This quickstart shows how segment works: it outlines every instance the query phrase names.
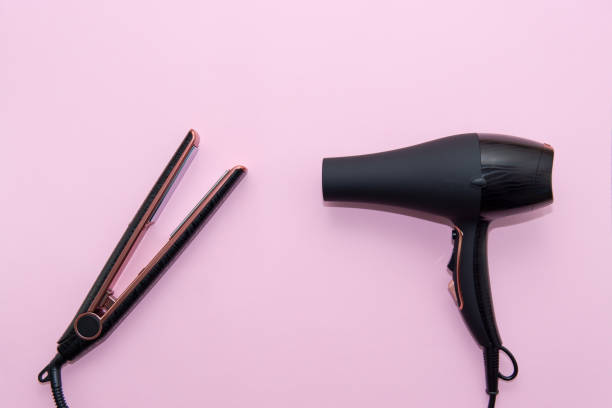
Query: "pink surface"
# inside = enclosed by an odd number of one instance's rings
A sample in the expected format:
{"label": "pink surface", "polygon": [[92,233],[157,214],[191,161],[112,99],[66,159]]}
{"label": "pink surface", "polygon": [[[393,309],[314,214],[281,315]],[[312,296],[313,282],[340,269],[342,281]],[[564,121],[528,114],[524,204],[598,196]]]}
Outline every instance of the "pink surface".
{"label": "pink surface", "polygon": [[271,0],[200,2],[1,2],[0,7],[0,111],[1,237],[0,314],[2,323],[0,388],[4,406],[51,407],[50,386],[37,384],[35,376],[54,354],[56,343],[133,214],[188,128],[198,129],[202,140],[198,156],[124,275],[123,286],[138,272],[181,219],[225,169],[241,162],[251,171],[186,252],[106,342],[63,370],[66,395],[73,407],[193,406],[220,407],[485,407],[482,358],[446,291],[451,230],[446,226],[391,213],[323,205],[320,188],[321,157],[382,151],[466,131],[508,133],[547,142],[555,146],[554,206],[527,223],[497,225],[490,234],[490,268],[496,312],[504,343],[516,354],[521,371],[516,381],[502,384],[498,407],[545,407],[612,406],[611,296],[610,133],[612,126],[612,6],[606,1],[489,2],[323,1],[295,2]]}

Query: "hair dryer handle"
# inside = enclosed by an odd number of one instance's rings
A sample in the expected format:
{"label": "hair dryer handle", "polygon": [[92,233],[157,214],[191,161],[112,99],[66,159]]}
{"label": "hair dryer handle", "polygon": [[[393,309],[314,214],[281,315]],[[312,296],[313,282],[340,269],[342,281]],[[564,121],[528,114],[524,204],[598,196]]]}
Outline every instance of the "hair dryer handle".
{"label": "hair dryer handle", "polygon": [[[487,256],[487,237],[489,221],[481,218],[477,220],[456,222],[453,234],[454,247],[453,254],[449,263],[449,268],[452,272],[453,281],[450,287],[451,292],[467,325],[475,339],[483,347],[487,380],[487,393],[497,394],[497,378],[508,379],[514,378],[518,370],[514,358],[507,349],[503,347],[499,334],[495,317],[490,286]],[[507,377],[499,374],[499,350],[503,351],[510,357],[515,367],[514,373]]]}
{"label": "hair dryer handle", "polygon": [[453,233],[454,248],[449,267],[452,273],[457,305],[477,342],[483,347],[497,346],[501,345],[493,309],[489,278],[487,255],[487,239],[488,221],[481,219],[476,221],[456,223]]}

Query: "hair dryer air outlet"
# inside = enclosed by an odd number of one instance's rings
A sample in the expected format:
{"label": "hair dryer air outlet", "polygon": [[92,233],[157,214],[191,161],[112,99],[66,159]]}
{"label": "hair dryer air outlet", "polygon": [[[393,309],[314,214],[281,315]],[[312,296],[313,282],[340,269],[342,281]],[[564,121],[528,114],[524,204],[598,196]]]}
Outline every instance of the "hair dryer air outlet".
{"label": "hair dryer air outlet", "polygon": [[[322,169],[323,197],[325,201],[339,201],[397,206],[446,218],[452,222],[454,247],[448,266],[452,273],[449,289],[471,333],[483,350],[486,376],[486,390],[490,397],[489,407],[493,407],[498,390],[498,378],[508,381],[516,377],[518,366],[512,354],[503,346],[498,331],[493,308],[487,261],[487,232],[490,221],[503,216],[530,210],[553,202],[551,179],[554,152],[551,146],[516,137],[500,135],[471,133],[447,137],[402,149],[367,155],[324,159]],[[513,373],[505,377],[499,371],[499,351],[506,353],[514,365]]]}

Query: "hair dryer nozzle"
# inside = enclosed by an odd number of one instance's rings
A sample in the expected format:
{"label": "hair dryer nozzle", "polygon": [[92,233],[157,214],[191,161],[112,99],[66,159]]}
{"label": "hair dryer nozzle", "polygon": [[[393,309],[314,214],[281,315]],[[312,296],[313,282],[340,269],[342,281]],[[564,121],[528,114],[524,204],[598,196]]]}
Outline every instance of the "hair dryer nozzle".
{"label": "hair dryer nozzle", "polygon": [[323,198],[327,201],[356,202],[396,206],[428,213],[453,219],[462,217],[469,218],[478,218],[480,206],[480,188],[471,184],[471,180],[480,177],[480,153],[478,135],[473,133],[448,137],[405,148],[379,153],[347,157],[327,158],[323,160],[322,175]]}

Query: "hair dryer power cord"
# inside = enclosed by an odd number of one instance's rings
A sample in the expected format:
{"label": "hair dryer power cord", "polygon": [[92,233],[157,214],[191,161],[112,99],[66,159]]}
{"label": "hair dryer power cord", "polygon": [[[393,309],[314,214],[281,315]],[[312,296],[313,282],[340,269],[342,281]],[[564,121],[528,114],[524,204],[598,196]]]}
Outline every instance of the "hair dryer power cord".
{"label": "hair dryer power cord", "polygon": [[50,382],[53,396],[57,408],[68,408],[63,392],[61,378],[61,367],[67,361],[58,353],[50,363],[39,373],[38,378],[39,382],[43,383],[46,382]]}
{"label": "hair dryer power cord", "polygon": [[[518,374],[518,365],[516,360],[510,351],[502,345],[497,347],[485,348],[484,353],[485,372],[486,378],[487,388],[486,390],[489,395],[489,401],[488,408],[494,408],[497,394],[498,394],[498,380],[509,381],[513,380]],[[503,352],[510,360],[513,366],[513,371],[509,376],[504,375],[499,372],[499,352]]]}

